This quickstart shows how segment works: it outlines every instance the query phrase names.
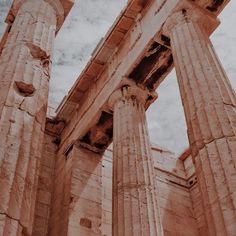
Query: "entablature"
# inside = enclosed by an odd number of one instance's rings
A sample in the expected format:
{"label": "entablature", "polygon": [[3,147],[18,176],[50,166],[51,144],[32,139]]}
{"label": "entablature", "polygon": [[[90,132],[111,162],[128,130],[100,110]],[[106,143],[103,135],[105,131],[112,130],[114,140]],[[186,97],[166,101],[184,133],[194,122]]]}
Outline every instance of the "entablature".
{"label": "entablature", "polygon": [[[174,12],[184,7],[185,3],[187,7],[193,5],[202,11],[212,19],[207,22],[212,26],[208,32],[209,36],[215,29],[219,23],[217,16],[229,1],[210,1],[187,1],[189,0],[157,1],[152,0],[148,1],[134,0],[128,2],[127,6],[105,37],[99,44],[93,53],[91,59],[81,74],[57,111],[57,120],[65,120],[65,127],[62,131],[60,148],[65,148],[69,140],[81,140],[86,139],[88,133],[92,134],[92,130],[98,130],[98,134],[92,136],[103,140],[107,139],[107,135],[102,136],[98,125],[102,115],[106,110],[106,103],[111,93],[120,86],[125,78],[132,80],[139,86],[153,91],[157,89],[160,84],[173,68],[173,61],[169,38],[163,31],[163,26],[168,17]],[[107,146],[112,140],[111,136],[108,142],[106,141]],[[95,145],[96,140],[92,141]]]}

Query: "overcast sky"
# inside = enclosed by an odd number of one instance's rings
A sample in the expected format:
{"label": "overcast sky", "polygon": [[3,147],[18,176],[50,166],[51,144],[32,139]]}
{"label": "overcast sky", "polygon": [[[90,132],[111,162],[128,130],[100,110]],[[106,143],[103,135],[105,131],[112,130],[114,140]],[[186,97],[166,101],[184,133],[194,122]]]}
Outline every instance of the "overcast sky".
{"label": "overcast sky", "polygon": [[[50,89],[50,103],[59,103],[71,87],[90,58],[91,53],[99,41],[105,34],[128,0],[75,0],[75,5],[57,37],[55,44],[55,48],[53,68]],[[178,154],[184,151],[188,146],[186,131],[186,126],[175,73],[174,70],[164,81],[158,90],[159,98],[150,108],[147,113],[149,131],[152,142],[168,149]],[[220,15],[221,24],[213,35],[212,40],[216,50],[233,85],[234,89],[236,88],[236,25],[236,1],[232,0]],[[0,32],[1,36],[5,26],[3,22],[12,0],[0,0]]]}

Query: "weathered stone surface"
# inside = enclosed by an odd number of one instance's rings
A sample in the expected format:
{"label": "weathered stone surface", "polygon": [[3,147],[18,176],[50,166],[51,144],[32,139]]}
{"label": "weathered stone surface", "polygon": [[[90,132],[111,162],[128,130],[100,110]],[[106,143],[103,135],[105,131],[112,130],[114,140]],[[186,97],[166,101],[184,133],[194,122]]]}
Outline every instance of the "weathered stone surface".
{"label": "weathered stone surface", "polygon": [[102,170],[101,155],[78,147],[74,145],[70,152],[65,155],[58,155],[55,168],[54,191],[52,205],[52,211],[49,229],[49,235],[66,235],[71,236],[80,235],[101,235],[101,231],[100,229],[102,218]]}
{"label": "weathered stone surface", "polygon": [[175,13],[167,20],[165,27],[166,32],[170,37],[180,90],[188,128],[188,133],[191,151],[196,167],[196,174],[198,178],[202,201],[204,204],[204,211],[208,227],[208,235],[235,235],[236,229],[236,171],[235,167],[236,161],[236,95],[226,75],[210,41],[203,23],[207,16],[197,9],[193,10],[187,8]]}
{"label": "weathered stone surface", "polygon": [[40,167],[39,177],[38,184],[36,202],[35,209],[35,213],[33,228],[33,234],[31,235],[38,236],[48,236],[49,221],[51,209],[52,201],[54,173],[57,146],[53,142],[54,138],[46,134],[45,133],[44,139],[42,155]]}
{"label": "weathered stone surface", "polygon": [[[59,236],[90,235],[94,236],[169,235],[194,236],[201,235],[236,235],[236,172],[235,168],[236,146],[236,118],[235,111],[236,103],[235,94],[215,53],[209,37],[219,23],[215,18],[229,1],[200,1],[174,0],[170,1],[138,0],[129,1],[126,8],[102,42],[93,53],[91,60],[74,86],[59,108],[55,118],[50,107],[46,130],[45,126],[52,51],[54,39],[72,5],[73,0],[15,0],[7,17],[8,26],[0,43],[0,190],[0,235],[25,236]],[[158,147],[150,148],[145,115],[145,111],[157,97],[153,93],[173,67],[173,57],[175,64],[188,127],[190,147],[179,159],[174,159],[171,153]],[[110,149],[103,153],[114,137],[114,155]]]}
{"label": "weathered stone surface", "polygon": [[[194,236],[201,235],[207,235],[207,231],[203,231],[204,222],[204,213],[199,195],[198,186],[196,180],[190,187],[189,182],[195,174],[194,164],[191,160],[191,156],[187,155],[186,159],[176,159],[172,153],[159,147],[153,146],[152,149],[152,155],[154,159],[154,174],[157,187],[157,198],[159,207],[160,221],[165,235],[177,235],[186,236],[190,235]],[[112,164],[113,160],[112,155],[112,150],[107,150],[104,155],[102,165],[103,165],[102,186],[103,195],[102,198],[102,227],[101,225],[102,235],[112,235],[112,177]],[[187,168],[193,169],[191,176],[187,176]]]}
{"label": "weathered stone surface", "polygon": [[146,122],[145,111],[145,104],[149,94],[145,91],[134,86],[124,86],[112,94],[109,100],[109,104],[114,110],[114,117],[113,160],[113,207],[112,218],[113,226],[112,233],[114,236],[133,235],[163,235],[157,203],[156,192],[153,163]]}
{"label": "weathered stone surface", "polygon": [[[38,1],[26,1],[20,6],[5,43],[2,52],[0,59],[0,71],[1,75],[0,86],[1,101],[0,106],[0,130],[1,135],[0,144],[0,214],[4,214],[6,222],[1,225],[0,232],[1,235],[17,235],[12,230],[14,220],[15,230],[19,230],[19,234],[31,235],[34,216],[37,187],[42,144],[47,105],[49,73],[50,73],[50,63],[45,64],[44,59],[44,53],[51,56],[56,27],[56,14],[52,6],[44,1],[40,0]],[[40,55],[35,55],[36,51],[40,51]]]}

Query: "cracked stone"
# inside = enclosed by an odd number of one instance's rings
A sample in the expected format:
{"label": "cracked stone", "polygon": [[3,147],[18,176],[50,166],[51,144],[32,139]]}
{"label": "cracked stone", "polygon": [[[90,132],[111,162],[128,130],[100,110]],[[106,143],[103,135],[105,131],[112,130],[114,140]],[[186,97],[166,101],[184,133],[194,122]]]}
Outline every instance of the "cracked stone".
{"label": "cracked stone", "polygon": [[35,90],[34,86],[32,84],[28,84],[24,82],[20,81],[15,81],[16,88],[18,93],[22,96],[26,97],[31,96],[34,94]]}
{"label": "cracked stone", "polygon": [[49,55],[43,50],[38,46],[35,45],[31,43],[27,43],[27,46],[30,50],[31,55],[36,59],[38,59],[43,61],[43,63],[44,65],[46,61],[50,61],[50,55]]}

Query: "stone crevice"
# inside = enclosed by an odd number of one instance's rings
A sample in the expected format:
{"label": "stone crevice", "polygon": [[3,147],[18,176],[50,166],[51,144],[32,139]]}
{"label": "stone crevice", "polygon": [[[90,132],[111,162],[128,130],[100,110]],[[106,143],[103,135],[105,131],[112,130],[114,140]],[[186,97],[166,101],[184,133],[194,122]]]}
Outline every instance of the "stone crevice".
{"label": "stone crevice", "polygon": [[232,103],[228,103],[224,102],[223,104],[227,106],[233,106],[231,107],[236,108],[236,105]]}
{"label": "stone crevice", "polygon": [[20,219],[15,218],[3,212],[0,212],[1,215],[5,215],[7,217],[12,220],[17,221],[22,228],[25,227],[20,223]]}

